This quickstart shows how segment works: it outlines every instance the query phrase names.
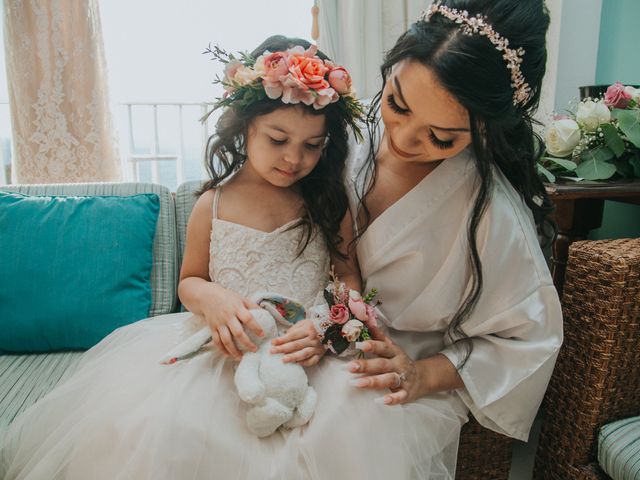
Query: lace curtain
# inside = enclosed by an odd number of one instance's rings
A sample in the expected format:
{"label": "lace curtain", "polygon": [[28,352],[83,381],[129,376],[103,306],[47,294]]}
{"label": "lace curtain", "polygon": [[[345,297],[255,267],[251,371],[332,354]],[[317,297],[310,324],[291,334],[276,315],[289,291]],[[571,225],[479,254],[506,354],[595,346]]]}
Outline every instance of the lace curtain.
{"label": "lace curtain", "polygon": [[5,14],[4,22],[8,85],[13,131],[14,156],[13,181],[17,183],[51,183],[113,181],[120,179],[120,166],[108,102],[106,69],[102,36],[97,0],[4,0]]}

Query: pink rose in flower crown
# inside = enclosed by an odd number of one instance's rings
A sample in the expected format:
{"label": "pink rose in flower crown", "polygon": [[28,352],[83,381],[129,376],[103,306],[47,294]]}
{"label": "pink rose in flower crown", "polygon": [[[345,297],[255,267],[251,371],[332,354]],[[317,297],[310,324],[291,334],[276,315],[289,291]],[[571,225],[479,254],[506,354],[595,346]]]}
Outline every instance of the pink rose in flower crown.
{"label": "pink rose in flower crown", "polygon": [[360,293],[354,290],[350,290],[348,303],[349,309],[354,316],[359,320],[363,322],[367,320],[367,312],[366,305],[361,296]]}
{"label": "pink rose in flower crown", "polygon": [[256,62],[256,64],[260,64],[264,70],[263,83],[267,96],[272,99],[276,99],[283,95],[283,91],[282,78],[288,75],[288,71],[287,56],[286,52],[277,52],[261,56]]}
{"label": "pink rose in flower crown", "polygon": [[323,60],[315,56],[317,48],[314,44],[305,51],[301,52],[295,48],[291,50],[291,54],[287,60],[290,74],[303,85],[314,90],[322,90],[330,87],[329,82],[324,78],[329,69],[325,64]]}
{"label": "pink rose in flower crown", "polygon": [[616,83],[608,87],[604,97],[605,104],[610,107],[623,109],[627,107],[632,97],[630,94],[625,91],[625,87],[621,82],[616,82]]}
{"label": "pink rose in flower crown", "polygon": [[339,94],[346,94],[351,92],[352,80],[349,74],[344,67],[334,67],[330,72],[328,76],[328,81],[332,88]]}
{"label": "pink rose in flower crown", "polygon": [[342,324],[346,323],[349,319],[349,312],[346,306],[342,304],[336,304],[331,307],[330,312],[330,317],[331,321],[338,324]]}

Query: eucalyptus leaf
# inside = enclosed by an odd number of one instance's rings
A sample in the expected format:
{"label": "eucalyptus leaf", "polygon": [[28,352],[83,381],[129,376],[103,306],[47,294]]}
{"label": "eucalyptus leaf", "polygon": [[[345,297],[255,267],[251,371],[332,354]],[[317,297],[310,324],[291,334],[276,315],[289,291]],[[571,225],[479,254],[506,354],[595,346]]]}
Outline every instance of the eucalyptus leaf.
{"label": "eucalyptus leaf", "polygon": [[610,123],[602,124],[600,126],[603,132],[606,145],[614,153],[616,157],[621,157],[625,151],[625,147],[624,142],[620,136],[616,128]]}
{"label": "eucalyptus leaf", "polygon": [[569,171],[573,171],[577,168],[577,164],[574,162],[570,160],[560,158],[552,157],[545,157],[543,158],[558,165]]}
{"label": "eucalyptus leaf", "polygon": [[620,175],[625,178],[629,178],[634,176],[634,172],[633,168],[630,164],[626,159],[614,159],[613,161],[616,168],[616,172]]}
{"label": "eucalyptus leaf", "polygon": [[[575,171],[576,175],[587,180],[601,180],[608,179],[616,173],[616,167],[612,164],[607,162],[603,157],[607,154],[601,153],[602,147],[584,153],[581,156],[584,160],[580,163]],[[609,151],[612,157],[614,152]]]}
{"label": "eucalyptus leaf", "polygon": [[628,162],[632,168],[634,172],[634,176],[640,178],[640,153],[636,152],[637,153],[633,156],[629,158]]}
{"label": "eucalyptus leaf", "polygon": [[629,141],[639,148],[640,148],[640,109],[635,110],[624,110],[617,113],[617,117],[620,130],[625,134]]}
{"label": "eucalyptus leaf", "polygon": [[548,182],[553,183],[555,182],[555,176],[548,170],[539,163],[537,163],[537,168],[538,174],[542,174],[547,180]]}
{"label": "eucalyptus leaf", "polygon": [[591,150],[587,150],[580,154],[581,159],[580,164],[581,164],[587,161],[596,161],[601,162],[609,160],[614,157],[614,153],[608,147],[604,146],[600,146]]}

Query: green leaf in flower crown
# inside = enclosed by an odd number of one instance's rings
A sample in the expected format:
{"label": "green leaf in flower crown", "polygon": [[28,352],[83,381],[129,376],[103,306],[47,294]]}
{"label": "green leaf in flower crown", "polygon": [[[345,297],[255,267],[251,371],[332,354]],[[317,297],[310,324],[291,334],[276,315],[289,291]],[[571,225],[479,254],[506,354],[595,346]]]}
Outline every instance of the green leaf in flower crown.
{"label": "green leaf in flower crown", "polygon": [[581,161],[576,170],[575,171],[576,175],[587,180],[601,180],[608,179],[616,173],[616,166],[606,161],[613,158],[614,156],[613,152],[606,147],[599,147],[592,150],[585,151],[580,155]]}
{"label": "green leaf in flower crown", "polygon": [[547,180],[548,182],[553,183],[556,181],[555,177],[552,173],[539,163],[536,164],[537,168],[538,174],[542,174]]}
{"label": "green leaf in flower crown", "polygon": [[639,148],[640,148],[640,109],[633,110],[626,110],[618,111],[616,114],[620,130],[625,134],[629,141]]}
{"label": "green leaf in flower crown", "polygon": [[603,132],[606,146],[613,151],[616,157],[621,157],[624,152],[625,148],[624,142],[620,136],[616,128],[610,123],[602,124],[600,126]]}

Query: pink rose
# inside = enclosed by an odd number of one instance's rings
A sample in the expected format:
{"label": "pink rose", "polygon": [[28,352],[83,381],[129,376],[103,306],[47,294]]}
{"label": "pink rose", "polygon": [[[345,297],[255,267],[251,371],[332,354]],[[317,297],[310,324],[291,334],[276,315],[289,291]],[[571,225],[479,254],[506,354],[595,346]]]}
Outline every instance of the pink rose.
{"label": "pink rose", "polygon": [[277,52],[263,56],[260,62],[262,68],[264,69],[263,84],[268,97],[272,99],[276,99],[283,95],[283,90],[282,79],[288,75],[287,55],[283,52]]}
{"label": "pink rose", "polygon": [[328,81],[332,88],[339,94],[346,94],[351,92],[352,80],[348,72],[342,67],[336,67],[331,70],[328,76]]}
{"label": "pink rose", "polygon": [[370,305],[366,304],[367,318],[365,321],[365,323],[369,328],[373,327],[377,327],[377,314],[375,310],[375,308]]}
{"label": "pink rose", "polygon": [[338,324],[342,324],[346,323],[349,319],[349,314],[348,310],[346,306],[342,304],[336,304],[331,307],[330,314],[330,318],[333,322]]}
{"label": "pink rose", "polygon": [[362,330],[364,325],[361,321],[352,319],[347,322],[341,329],[342,336],[349,342],[353,342],[357,341],[360,336]]}
{"label": "pink rose", "polygon": [[317,95],[314,100],[313,105],[316,110],[322,109],[327,105],[331,103],[336,102],[339,98],[338,93],[332,88],[328,88],[317,91]]}
{"label": "pink rose", "polygon": [[627,107],[632,97],[630,94],[625,91],[625,87],[621,82],[617,82],[610,86],[609,86],[605,94],[604,100],[606,105],[610,107],[623,109]]}
{"label": "pink rose", "polygon": [[359,320],[364,322],[367,318],[366,304],[364,302],[361,296],[358,292],[354,290],[350,290],[348,303],[349,309],[354,316]]}
{"label": "pink rose", "polygon": [[325,65],[323,60],[315,56],[318,47],[313,45],[303,53],[297,51],[289,56],[288,61],[289,72],[302,84],[311,89],[318,90],[325,89],[330,87],[329,82],[324,78],[329,68]]}

